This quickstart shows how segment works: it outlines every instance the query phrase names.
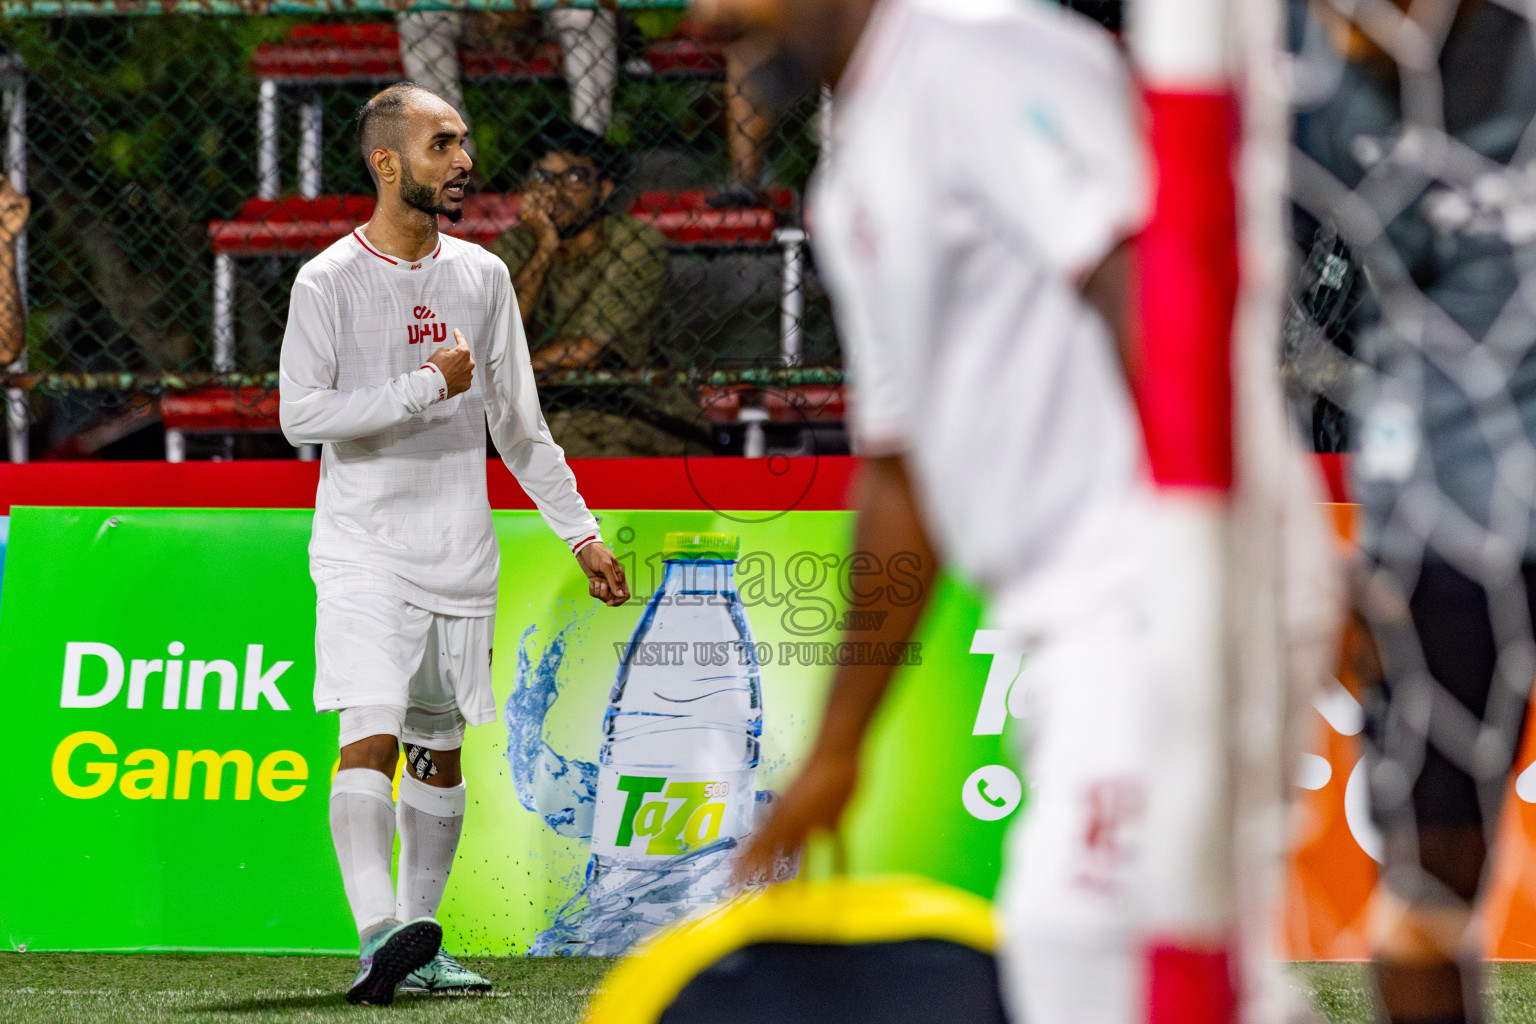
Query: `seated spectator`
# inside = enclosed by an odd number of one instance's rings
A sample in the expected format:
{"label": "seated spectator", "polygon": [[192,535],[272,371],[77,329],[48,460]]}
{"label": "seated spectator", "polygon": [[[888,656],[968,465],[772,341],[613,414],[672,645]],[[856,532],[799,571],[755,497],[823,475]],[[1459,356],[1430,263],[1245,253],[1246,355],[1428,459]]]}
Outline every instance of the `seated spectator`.
{"label": "seated spectator", "polygon": [[[539,140],[536,159],[522,197],[520,223],[491,244],[490,249],[508,264],[536,372],[578,369],[635,369],[647,363],[660,298],[670,275],[665,237],[648,223],[607,209],[620,177],[621,156],[610,143],[573,123],[556,123]],[[556,438],[573,457],[681,454],[699,421],[697,405],[681,392],[643,394],[637,389],[586,393],[584,400],[605,402],[603,407],[550,412],[548,422]]]}
{"label": "seated spectator", "polygon": [[8,367],[24,354],[26,342],[25,331],[26,318],[19,287],[16,258],[16,241],[25,227],[30,211],[30,200],[15,190],[8,180],[0,175],[0,368]]}
{"label": "seated spectator", "polygon": [[538,156],[523,194],[519,225],[492,242],[491,250],[508,263],[537,372],[547,369],[640,367],[649,349],[653,315],[669,272],[665,236],[647,223],[606,209],[616,186],[617,151],[601,138],[573,124],[556,124],[541,137]]}

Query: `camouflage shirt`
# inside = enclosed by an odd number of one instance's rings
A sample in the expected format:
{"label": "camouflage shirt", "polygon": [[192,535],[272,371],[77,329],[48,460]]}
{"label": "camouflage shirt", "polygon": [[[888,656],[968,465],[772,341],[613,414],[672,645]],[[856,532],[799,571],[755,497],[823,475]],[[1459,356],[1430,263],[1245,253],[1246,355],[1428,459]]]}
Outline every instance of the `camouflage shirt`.
{"label": "camouflage shirt", "polygon": [[[665,237],[651,225],[626,215],[603,214],[598,222],[600,243],[587,253],[564,261],[558,255],[551,264],[536,306],[526,323],[530,350],[535,352],[551,343],[589,338],[606,346],[592,368],[638,367],[647,359],[658,300],[669,274]],[[506,263],[514,279],[536,252],[537,242],[533,232],[520,225],[498,237],[489,249]]]}

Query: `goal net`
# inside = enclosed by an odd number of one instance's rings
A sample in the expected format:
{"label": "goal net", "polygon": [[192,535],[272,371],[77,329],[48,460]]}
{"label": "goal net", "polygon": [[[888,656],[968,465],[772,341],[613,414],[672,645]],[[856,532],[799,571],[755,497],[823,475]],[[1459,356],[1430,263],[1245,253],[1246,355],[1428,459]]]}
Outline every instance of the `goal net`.
{"label": "goal net", "polygon": [[[1392,1018],[1478,1019],[1480,937],[1474,918],[1521,741],[1536,662],[1531,613],[1536,587],[1536,255],[1536,48],[1530,5],[1513,0],[1287,0],[1203,4],[1169,4],[1223,31],[1213,82],[1225,71],[1241,122],[1234,162],[1240,276],[1232,348],[1234,486],[1229,497],[1226,634],[1230,642],[1235,898],[1250,941],[1258,941],[1256,867],[1281,830],[1265,816],[1295,784],[1272,764],[1289,769],[1309,731],[1304,688],[1279,686],[1285,674],[1327,680],[1326,644],[1295,644],[1297,637],[1326,640],[1327,620],[1308,605],[1316,544],[1292,540],[1286,433],[1318,452],[1346,452],[1360,519],[1349,576],[1356,628],[1371,654],[1358,696],[1364,711],[1365,772],[1381,865],[1370,938],[1383,1007]],[[1278,361],[1286,400],[1272,382]],[[1173,92],[1193,81],[1172,75]]]}

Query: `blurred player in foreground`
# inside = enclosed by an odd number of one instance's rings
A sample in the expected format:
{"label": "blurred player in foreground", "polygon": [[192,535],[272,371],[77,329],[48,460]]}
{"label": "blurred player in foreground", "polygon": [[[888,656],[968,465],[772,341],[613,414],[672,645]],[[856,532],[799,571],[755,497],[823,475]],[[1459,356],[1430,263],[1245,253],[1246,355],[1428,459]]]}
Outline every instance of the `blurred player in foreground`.
{"label": "blurred player in foreground", "polygon": [[[1082,17],[1047,6],[994,0],[697,0],[695,10],[760,53],[754,85],[767,95],[788,96],[818,78],[835,85],[833,138],[810,200],[814,245],[831,288],[851,373],[855,442],[865,458],[855,547],[884,559],[901,550],[919,553],[931,584],[937,555],[984,585],[996,616],[1027,647],[1025,760],[1032,787],[1027,818],[1011,835],[1003,898],[1010,944],[1003,958],[1005,991],[1015,1017],[1033,1024],[1125,1024],[1143,1019],[1143,931],[1136,905],[1145,887],[1180,883],[1150,876],[1140,855],[1152,793],[1153,740],[1178,743],[1181,707],[1165,690],[1148,629],[1148,498],[1142,443],[1119,349],[1129,264],[1126,242],[1147,216],[1149,192],[1128,74],[1109,34]],[[805,768],[742,858],[742,877],[764,875],[778,851],[799,847],[813,829],[834,827],[857,783],[860,742],[893,673],[890,666],[839,667],[820,732]],[[920,617],[920,603],[887,606],[883,632],[859,639],[902,640]]]}
{"label": "blurred player in foreground", "polygon": [[[341,758],[331,791],[330,821],[345,890],[360,934],[361,967],[347,997],[352,1003],[390,1004],[397,986],[429,992],[487,991],[491,984],[441,951],[441,928],[434,919],[452,865],[467,803],[459,756],[465,728],[495,719],[489,660],[500,561],[486,491],[486,425],[506,465],[583,567],[592,597],[614,606],[628,600],[628,586],[542,417],[516,299],[505,264],[475,244],[438,234],[438,216],[459,220],[471,160],[464,150],[465,124],[451,106],[427,90],[404,83],[380,92],[358,111],[359,150],[376,185],[378,201],[372,219],[305,265],[295,280],[281,356],[281,423],[290,443],[324,445],[310,556],[317,597],[315,705],[319,711],[339,711]],[[390,876],[397,815],[401,843],[398,894]],[[391,785],[403,741],[406,757],[396,806]]]}

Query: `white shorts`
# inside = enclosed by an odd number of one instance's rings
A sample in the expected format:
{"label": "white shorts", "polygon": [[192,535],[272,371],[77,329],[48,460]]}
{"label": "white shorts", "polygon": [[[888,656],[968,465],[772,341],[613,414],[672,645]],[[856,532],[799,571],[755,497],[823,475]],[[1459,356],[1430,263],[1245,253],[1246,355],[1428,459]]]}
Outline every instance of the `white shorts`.
{"label": "white shorts", "polygon": [[362,592],[324,598],[317,604],[315,707],[321,712],[366,707],[398,708],[405,723],[406,741],[446,749],[456,733],[461,740],[464,726],[488,723],[497,717],[489,664],[495,616],[461,617],[436,614],[390,595]]}
{"label": "white shorts", "polygon": [[1202,828],[1209,827],[1222,784],[1220,734],[1204,726],[1212,711],[1206,696],[1164,648],[1149,616],[1129,598],[1068,630],[1062,629],[1028,653],[1018,682],[1023,740],[1030,803],[1010,833],[1001,896],[1008,936],[1001,962],[1004,987],[1013,1016],[1039,1024],[1137,1024],[1145,1019],[1145,950],[1158,937],[1188,934],[1191,923],[1181,915],[1201,915],[1223,888],[1225,865],[1205,859]]}

